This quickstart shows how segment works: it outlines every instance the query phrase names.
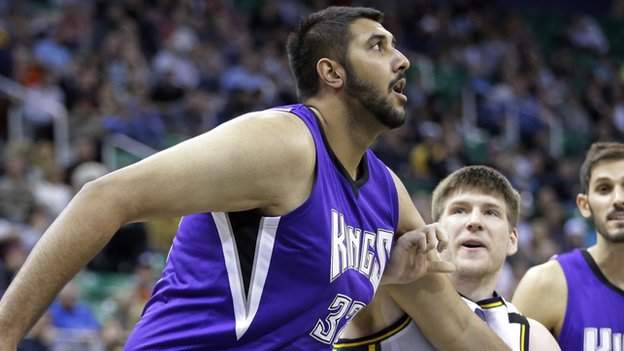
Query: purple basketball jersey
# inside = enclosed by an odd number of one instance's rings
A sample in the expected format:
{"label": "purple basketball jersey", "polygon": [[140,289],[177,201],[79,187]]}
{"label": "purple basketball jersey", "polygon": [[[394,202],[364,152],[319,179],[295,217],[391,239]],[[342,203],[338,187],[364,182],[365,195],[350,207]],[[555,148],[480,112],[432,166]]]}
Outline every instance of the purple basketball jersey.
{"label": "purple basketball jersey", "polygon": [[127,343],[125,350],[331,350],[331,344],[349,319],[369,302],[374,294],[389,256],[398,220],[398,198],[392,177],[383,163],[369,149],[360,166],[361,177],[356,181],[350,179],[331,151],[315,115],[304,104],[278,108],[292,113],[305,122],[314,140],[316,149],[315,183],[309,197],[300,207],[281,217],[264,217],[255,211],[232,213],[207,213],[188,215],[182,219],[164,270],[142,315]]}
{"label": "purple basketball jersey", "polygon": [[556,257],[562,268],[567,282],[567,306],[561,332],[558,339],[563,351],[573,350],[586,351],[620,351],[624,350],[623,340],[624,328],[624,291],[618,288],[607,280],[589,253],[585,250],[576,250]]}

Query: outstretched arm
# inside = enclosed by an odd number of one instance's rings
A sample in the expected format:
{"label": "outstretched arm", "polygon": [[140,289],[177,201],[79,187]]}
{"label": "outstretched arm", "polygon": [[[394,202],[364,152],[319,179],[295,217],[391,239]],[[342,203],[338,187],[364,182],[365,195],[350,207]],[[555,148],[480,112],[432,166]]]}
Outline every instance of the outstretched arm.
{"label": "outstretched arm", "polygon": [[[395,301],[410,317],[416,321],[421,331],[437,349],[446,350],[464,350],[468,348],[478,350],[509,350],[502,340],[465,305],[445,274],[439,273],[427,273],[424,277],[412,283],[400,285],[387,285],[386,287],[389,293]],[[408,193],[398,178],[395,175],[395,182],[399,195],[400,212],[399,217],[399,234],[423,227],[424,223],[413,203]],[[435,249],[427,252],[429,262],[438,260]]]}
{"label": "outstretched arm", "polygon": [[14,350],[18,342],[41,315],[58,292],[111,238],[122,224],[154,217],[175,216],[210,211],[230,211],[260,208],[267,214],[278,215],[287,212],[304,201],[313,185],[314,149],[313,142],[303,122],[283,112],[270,111],[253,114],[235,119],[209,132],[154,155],[136,164],[119,170],[86,185],[76,196],[41,238],[0,302],[0,350]]}

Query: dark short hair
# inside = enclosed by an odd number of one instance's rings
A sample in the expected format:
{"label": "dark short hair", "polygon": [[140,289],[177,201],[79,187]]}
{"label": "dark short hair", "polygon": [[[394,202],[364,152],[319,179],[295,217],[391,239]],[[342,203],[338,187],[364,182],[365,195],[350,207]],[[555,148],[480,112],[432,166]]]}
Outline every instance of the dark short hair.
{"label": "dark short hair", "polygon": [[580,178],[581,192],[587,195],[591,176],[593,169],[599,162],[607,160],[624,160],[624,144],[615,142],[597,142],[592,144],[580,169]]}
{"label": "dark short hair", "polygon": [[513,227],[517,226],[520,206],[520,195],[513,187],[507,178],[495,169],[485,166],[466,166],[452,173],[440,182],[434,190],[432,198],[432,217],[434,221],[438,221],[444,211],[448,198],[461,192],[475,190],[492,196],[502,197],[506,205],[508,220]]}
{"label": "dark short hair", "polygon": [[318,93],[319,87],[319,81],[316,70],[317,61],[325,57],[344,63],[346,58],[346,53],[350,39],[349,26],[353,21],[362,18],[370,19],[381,23],[383,19],[383,13],[375,9],[363,7],[343,7],[333,6],[311,14],[301,21],[297,27],[289,36],[287,44],[287,50],[290,68],[296,82],[299,99],[306,99]]}

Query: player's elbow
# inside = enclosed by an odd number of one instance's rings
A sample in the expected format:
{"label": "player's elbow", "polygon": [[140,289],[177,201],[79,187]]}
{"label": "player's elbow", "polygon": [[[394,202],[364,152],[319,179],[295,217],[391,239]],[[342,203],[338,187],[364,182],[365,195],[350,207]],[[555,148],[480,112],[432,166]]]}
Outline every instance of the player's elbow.
{"label": "player's elbow", "polygon": [[110,175],[106,175],[95,180],[89,181],[81,188],[76,196],[75,201],[91,207],[97,211],[99,216],[105,216],[111,222],[120,226],[132,221],[132,206],[128,198],[127,193],[114,177]]}

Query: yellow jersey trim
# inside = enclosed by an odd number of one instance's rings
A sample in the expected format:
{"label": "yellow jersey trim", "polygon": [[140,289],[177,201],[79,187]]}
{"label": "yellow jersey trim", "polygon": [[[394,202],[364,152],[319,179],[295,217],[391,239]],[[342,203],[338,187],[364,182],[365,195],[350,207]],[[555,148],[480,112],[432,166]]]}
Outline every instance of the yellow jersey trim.
{"label": "yellow jersey trim", "polygon": [[481,305],[479,305],[481,308],[488,309],[499,307],[504,305],[505,304],[501,301],[496,301],[494,302]]}
{"label": "yellow jersey trim", "polygon": [[334,344],[332,348],[337,349],[360,346],[369,345],[369,351],[376,350],[375,343],[389,338],[402,330],[408,326],[412,319],[407,316],[405,316],[403,321],[396,327],[388,331],[381,335],[368,339],[364,338],[364,339],[353,342],[339,342]]}

